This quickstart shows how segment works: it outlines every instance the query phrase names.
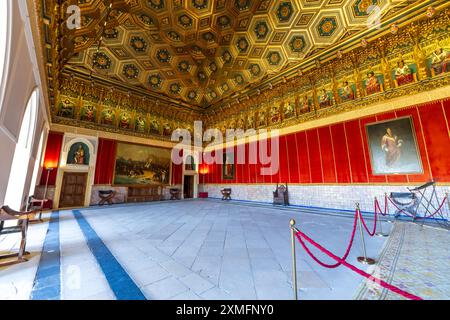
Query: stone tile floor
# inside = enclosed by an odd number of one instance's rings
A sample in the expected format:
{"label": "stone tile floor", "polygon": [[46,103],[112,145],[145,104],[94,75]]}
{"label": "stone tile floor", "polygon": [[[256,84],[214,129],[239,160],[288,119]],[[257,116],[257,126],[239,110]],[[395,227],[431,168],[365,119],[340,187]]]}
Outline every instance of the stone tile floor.
{"label": "stone tile floor", "polygon": [[[300,229],[331,251],[341,256],[348,242],[353,220],[351,214],[332,215],[279,209],[268,206],[258,206],[209,200],[195,200],[92,208],[79,210],[86,220],[142,293],[148,299],[292,299],[291,258],[289,219],[295,218]],[[449,231],[434,232],[426,241],[420,241],[420,234],[414,230],[415,224],[397,222],[393,238],[386,243],[384,238],[366,238],[368,255],[384,262],[390,254],[397,258],[394,271],[385,274],[396,285],[397,276],[409,278],[398,283],[408,290],[416,286],[426,291],[413,292],[427,298],[444,299],[449,287],[448,246],[439,246],[435,243],[449,243]],[[60,299],[117,299],[112,282],[118,280],[106,275],[100,265],[104,266],[88,245],[72,211],[61,211],[59,220],[60,236]],[[331,270],[320,267],[297,245],[299,292],[300,299],[333,299],[374,298],[363,284],[360,276],[342,267]],[[29,250],[33,252],[29,262],[22,264],[0,269],[0,299],[28,299],[31,293],[48,224],[48,222],[30,226]],[[18,237],[0,237],[0,253],[18,246]],[[423,250],[437,251],[437,257],[442,247],[446,247],[446,253],[432,266],[423,254]],[[358,236],[348,260],[363,269],[355,260],[362,253]],[[405,236],[399,251],[392,252],[388,248],[395,247],[398,226],[403,226]],[[378,298],[397,299],[396,295],[386,294]],[[384,230],[388,232],[392,225],[383,223]],[[313,250],[317,255],[327,262],[333,262]],[[420,243],[420,250],[415,250],[414,243]],[[402,257],[403,250],[407,250],[408,254]],[[436,278],[426,275],[435,274]]]}

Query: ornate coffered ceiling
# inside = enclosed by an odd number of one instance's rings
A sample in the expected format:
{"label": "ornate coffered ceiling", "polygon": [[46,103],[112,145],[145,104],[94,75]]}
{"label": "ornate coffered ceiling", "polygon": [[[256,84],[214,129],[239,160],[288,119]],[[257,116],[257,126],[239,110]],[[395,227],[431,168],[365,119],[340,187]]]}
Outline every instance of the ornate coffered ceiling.
{"label": "ornate coffered ceiling", "polygon": [[[147,91],[149,95],[169,98],[194,107],[206,108],[219,103],[249,87],[253,87],[312,56],[317,54],[359,31],[366,29],[374,14],[380,10],[383,18],[416,1],[395,0],[220,0],[114,0],[110,9],[110,0],[73,0],[63,3],[64,8],[71,4],[79,4],[82,14],[82,25],[80,29],[70,30],[61,25],[64,51],[61,67],[64,72],[91,75],[129,87]],[[373,4],[378,8],[371,12]]]}

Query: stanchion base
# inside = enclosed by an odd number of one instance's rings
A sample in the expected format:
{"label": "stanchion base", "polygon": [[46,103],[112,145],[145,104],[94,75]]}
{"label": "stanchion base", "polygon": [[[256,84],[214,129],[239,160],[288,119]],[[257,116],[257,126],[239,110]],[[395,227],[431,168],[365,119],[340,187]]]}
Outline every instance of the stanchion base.
{"label": "stanchion base", "polygon": [[387,237],[390,235],[383,233],[376,233],[376,236],[381,237]]}
{"label": "stanchion base", "polygon": [[375,260],[371,258],[359,257],[357,258],[358,262],[359,262],[363,264],[371,265],[375,264]]}

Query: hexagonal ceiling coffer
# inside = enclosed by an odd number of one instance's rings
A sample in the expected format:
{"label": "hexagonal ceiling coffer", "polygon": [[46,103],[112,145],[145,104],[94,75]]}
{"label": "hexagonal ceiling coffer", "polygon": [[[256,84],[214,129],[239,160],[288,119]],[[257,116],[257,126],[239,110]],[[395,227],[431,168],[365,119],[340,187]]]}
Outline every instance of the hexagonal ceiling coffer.
{"label": "hexagonal ceiling coffer", "polygon": [[130,64],[126,64],[123,66],[122,73],[127,79],[132,80],[136,80],[139,76],[140,72],[139,68],[135,65],[131,63]]}
{"label": "hexagonal ceiling coffer", "polygon": [[152,9],[157,10],[155,11],[160,11],[164,9],[165,9],[165,1],[167,0],[146,0],[148,6]]}

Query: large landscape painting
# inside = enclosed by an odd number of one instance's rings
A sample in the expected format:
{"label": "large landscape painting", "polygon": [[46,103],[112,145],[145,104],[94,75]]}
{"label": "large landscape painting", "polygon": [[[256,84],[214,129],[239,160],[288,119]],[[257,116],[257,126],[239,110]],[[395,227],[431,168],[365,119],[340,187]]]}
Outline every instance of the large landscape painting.
{"label": "large landscape painting", "polygon": [[167,149],[147,146],[122,143],[118,143],[117,146],[115,170],[114,184],[119,185],[142,185],[169,184],[170,180],[171,154],[171,150]]}
{"label": "large landscape painting", "polygon": [[410,117],[370,124],[366,126],[373,173],[377,175],[386,174],[407,174],[422,173],[423,169],[417,146],[415,134],[412,122]]}

